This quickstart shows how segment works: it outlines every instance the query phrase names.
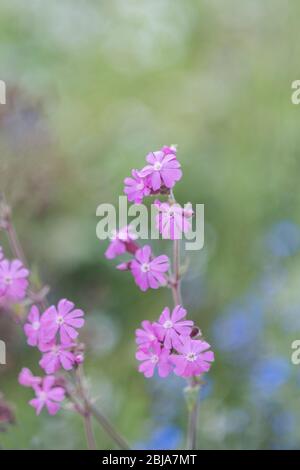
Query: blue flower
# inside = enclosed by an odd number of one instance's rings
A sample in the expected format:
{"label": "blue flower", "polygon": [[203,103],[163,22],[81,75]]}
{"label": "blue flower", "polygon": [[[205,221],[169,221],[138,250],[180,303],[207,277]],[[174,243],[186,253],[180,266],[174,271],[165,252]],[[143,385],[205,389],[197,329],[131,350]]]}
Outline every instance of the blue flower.
{"label": "blue flower", "polygon": [[269,396],[273,393],[277,391],[280,387],[286,383],[291,373],[291,364],[285,359],[281,357],[271,357],[273,358],[268,358],[262,361],[256,365],[252,372],[252,386],[255,392],[260,394],[264,396]]}
{"label": "blue flower", "polygon": [[146,450],[163,450],[165,449],[170,450],[178,448],[179,445],[182,439],[182,433],[179,427],[173,426],[166,426],[156,429],[152,434],[152,435],[148,441],[144,442],[137,443],[136,448]]}
{"label": "blue flower", "polygon": [[225,314],[215,321],[213,328],[213,333],[215,337],[215,342],[218,346],[219,349],[226,351],[233,351],[241,348],[255,341],[262,327],[260,312],[255,313],[255,312],[241,306],[240,308],[235,308],[231,311]]}
{"label": "blue flower", "polygon": [[300,227],[296,224],[288,220],[284,220],[280,222],[275,224],[267,235],[266,238],[266,243],[271,252],[274,256],[281,257],[286,257],[295,254],[300,248]]}

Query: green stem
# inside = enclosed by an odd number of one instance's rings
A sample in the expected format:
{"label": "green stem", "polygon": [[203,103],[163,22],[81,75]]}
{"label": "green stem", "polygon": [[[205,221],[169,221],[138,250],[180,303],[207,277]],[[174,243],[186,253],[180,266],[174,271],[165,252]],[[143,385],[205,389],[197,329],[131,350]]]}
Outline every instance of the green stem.
{"label": "green stem", "polygon": [[91,413],[103,428],[105,431],[112,439],[121,450],[130,450],[130,446],[129,445],[125,440],[116,430],[107,418],[96,408],[91,404],[89,404],[89,408]]}
{"label": "green stem", "polygon": [[[188,415],[187,438],[187,450],[193,450],[196,448],[197,436],[198,407],[198,395],[199,387],[193,379],[187,388],[191,390],[191,400],[188,404]],[[181,287],[180,264],[180,240],[175,239],[173,245],[173,277],[170,284],[172,291],[174,306],[178,305],[182,305]],[[170,197],[172,203],[176,203],[176,201],[173,193],[171,190]]]}

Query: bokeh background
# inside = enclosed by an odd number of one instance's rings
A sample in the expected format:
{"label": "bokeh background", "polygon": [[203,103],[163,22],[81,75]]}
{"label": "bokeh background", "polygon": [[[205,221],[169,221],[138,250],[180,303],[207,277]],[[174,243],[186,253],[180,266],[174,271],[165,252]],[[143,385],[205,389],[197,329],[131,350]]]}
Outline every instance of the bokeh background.
{"label": "bokeh background", "polygon": [[[190,269],[183,284],[184,301],[191,317],[197,322],[216,353],[216,361],[201,393],[198,448],[235,449],[296,448],[300,446],[300,368],[291,363],[291,342],[300,337],[300,253],[299,130],[300,108],[291,104],[291,82],[299,78],[299,1],[274,0],[150,0],[73,1],[69,0],[2,0],[0,7],[0,78],[7,83],[7,104],[0,106],[0,185],[14,209],[15,222],[33,269],[51,286],[50,301],[67,296],[86,311],[87,323],[81,337],[88,343],[86,368],[97,404],[113,420],[135,448],[177,448],[184,444],[186,416],[182,392],[184,381],[176,378],[146,380],[138,373],[134,355],[134,330],[143,318],[154,319],[171,299],[165,290],[139,292],[129,274],[119,272],[103,256],[107,244],[96,240],[96,207],[103,202],[117,203],[123,179],[134,168],[143,167],[145,154],[166,144],[176,144],[185,176],[175,189],[179,202],[205,203],[205,249],[190,256]],[[28,348],[18,328],[3,314],[0,320],[0,336],[8,343],[8,365],[0,368],[0,390],[15,407],[17,423],[0,436],[1,448],[86,448],[80,419],[66,409],[55,417],[37,416],[27,404],[32,392],[17,385],[17,374],[23,365],[38,373],[38,354]],[[101,449],[111,448],[111,443],[101,431],[96,435]],[[3,234],[0,243],[7,248]]]}

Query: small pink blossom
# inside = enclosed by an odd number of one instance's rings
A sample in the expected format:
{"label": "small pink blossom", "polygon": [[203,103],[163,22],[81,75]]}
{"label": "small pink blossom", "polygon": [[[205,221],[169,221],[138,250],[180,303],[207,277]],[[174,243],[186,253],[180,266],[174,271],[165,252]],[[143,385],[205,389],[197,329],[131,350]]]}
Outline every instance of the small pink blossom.
{"label": "small pink blossom", "polygon": [[29,271],[25,269],[21,261],[16,259],[17,260],[9,261],[5,259],[0,262],[0,295],[4,297],[6,301],[17,302],[21,301],[25,298],[28,285],[28,281]]}
{"label": "small pink blossom", "polygon": [[137,329],[136,332],[136,342],[139,346],[144,347],[150,347],[154,343],[158,342],[159,339],[154,324],[147,320],[145,320],[141,322],[142,328]]}
{"label": "small pink blossom", "polygon": [[161,149],[161,150],[165,155],[172,154],[176,156],[177,149],[176,145],[172,145],[170,146],[163,146]]}
{"label": "small pink blossom", "polygon": [[54,376],[46,376],[43,380],[41,385],[35,387],[36,398],[32,399],[29,404],[36,409],[36,414],[39,415],[43,408],[46,407],[50,415],[55,415],[59,410],[61,405],[59,404],[65,399],[65,392],[64,388],[56,386],[55,382],[56,380]]}
{"label": "small pink blossom", "polygon": [[151,249],[149,245],[145,245],[145,246],[139,249],[135,254],[135,258],[131,262],[131,271],[135,279],[136,284],[139,286],[142,291],[146,291],[149,288],[157,289],[158,287],[166,285],[166,278],[164,273],[169,270],[169,259],[166,255],[162,255],[155,258],[152,257]]}
{"label": "small pink blossom", "polygon": [[78,365],[82,364],[84,361],[84,354],[82,353],[79,353],[75,354],[75,363]]}
{"label": "small pink blossom", "polygon": [[139,204],[142,202],[144,197],[149,195],[151,190],[148,185],[148,178],[143,177],[139,176],[139,172],[136,170],[132,170],[132,177],[125,178],[124,182],[125,186],[124,188],[124,192],[127,196],[129,201]]}
{"label": "small pink blossom", "polygon": [[50,342],[52,343],[41,345],[39,350],[44,353],[41,360],[39,361],[39,365],[43,368],[46,374],[52,374],[59,370],[61,367],[67,370],[71,370],[76,362],[76,358],[74,354],[70,350],[71,345],[60,345],[55,343],[55,341]]}
{"label": "small pink blossom", "polygon": [[130,263],[130,261],[128,262],[124,262],[117,265],[116,268],[117,269],[121,271],[126,271],[130,270],[131,261]]}
{"label": "small pink blossom", "polygon": [[40,385],[42,381],[42,378],[34,376],[31,371],[27,368],[23,368],[20,373],[19,376],[18,380],[21,386],[30,387],[34,388]]}
{"label": "small pink blossom", "polygon": [[53,306],[49,307],[43,314],[43,328],[45,328],[47,332],[47,337],[48,341],[53,340],[55,336],[59,331],[62,344],[71,344],[78,335],[77,329],[81,328],[84,324],[84,312],[79,309],[74,309],[74,303],[66,299],[59,300],[58,307]]}
{"label": "small pink blossom", "polygon": [[139,173],[139,176],[143,178],[145,177],[149,177],[149,181],[152,189],[155,191],[159,190],[163,185],[168,188],[172,188],[176,182],[180,180],[182,176],[181,166],[177,159],[175,153],[166,153],[160,150],[161,151],[152,152],[147,155],[146,159],[149,164],[144,167]]}
{"label": "small pink blossom", "polygon": [[187,205],[186,208],[182,208],[179,204],[170,204],[165,202],[161,203],[158,199],[154,204],[158,210],[158,214],[156,216],[156,226],[159,231],[164,239],[169,239],[174,240],[182,238],[182,233],[186,233],[191,229],[191,224],[188,219],[193,215],[193,211],[190,205]]}
{"label": "small pink blossom", "polygon": [[168,307],[164,309],[158,321],[155,325],[157,333],[164,344],[164,347],[170,349],[173,347],[179,346],[180,348],[181,343],[179,339],[180,335],[185,336],[190,336],[192,331],[193,321],[189,320],[184,320],[185,315],[186,317],[187,312],[181,305],[177,305],[173,310],[172,314],[170,316],[170,311]]}
{"label": "small pink blossom", "polygon": [[33,346],[37,346],[39,342],[41,334],[42,323],[41,322],[40,314],[39,310],[37,306],[33,305],[31,308],[27,317],[27,323],[25,323],[24,327],[24,331],[27,338],[27,341],[28,345]]}
{"label": "small pink blossom", "polygon": [[136,359],[143,362],[139,365],[139,372],[143,373],[145,377],[149,378],[153,376],[155,368],[157,367],[159,376],[164,377],[168,376],[171,371],[172,367],[170,363],[170,355],[168,350],[161,347],[160,343],[155,343],[148,348],[141,348],[137,351],[136,355]]}
{"label": "small pink blossom", "polygon": [[189,337],[183,336],[181,338],[181,344],[176,344],[176,349],[179,354],[171,354],[170,358],[175,366],[174,373],[177,375],[184,377],[196,376],[208,371],[209,370],[214,359],[214,354],[211,350],[207,350],[211,347],[207,342],[200,340],[193,340]]}
{"label": "small pink blossom", "polygon": [[134,254],[138,248],[135,242],[137,237],[133,230],[132,226],[126,226],[121,229],[112,233],[110,244],[107,249],[105,253],[106,258],[111,259],[115,258],[127,252]]}

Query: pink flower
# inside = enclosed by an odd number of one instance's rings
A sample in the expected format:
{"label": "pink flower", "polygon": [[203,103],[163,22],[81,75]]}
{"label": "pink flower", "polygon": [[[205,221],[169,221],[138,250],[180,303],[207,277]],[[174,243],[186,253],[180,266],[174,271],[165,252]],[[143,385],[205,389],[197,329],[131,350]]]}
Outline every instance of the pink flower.
{"label": "pink flower", "polygon": [[152,343],[157,343],[158,341],[157,331],[156,330],[154,324],[149,321],[146,320],[141,323],[142,327],[142,329],[140,328],[136,330],[136,343],[140,346],[145,347],[149,347],[154,344]]}
{"label": "pink flower", "polygon": [[105,253],[106,259],[112,259],[123,254],[127,252],[134,254],[138,248],[136,243],[134,241],[138,237],[134,233],[131,226],[126,226],[118,231],[114,231],[111,237],[111,241]]}
{"label": "pink flower", "polygon": [[83,363],[84,361],[84,354],[82,353],[77,353],[75,356],[75,361],[77,365],[79,365]]}
{"label": "pink flower", "polygon": [[170,146],[163,146],[161,149],[161,150],[165,155],[172,154],[176,156],[177,149],[176,145],[172,145]]}
{"label": "pink flower", "polygon": [[62,344],[71,344],[78,335],[76,329],[80,328],[84,325],[84,321],[83,317],[84,313],[81,309],[74,309],[74,304],[65,298],[59,301],[57,308],[54,306],[49,307],[43,314],[43,327],[47,332],[47,337],[48,341],[53,340],[57,332],[59,332]]}
{"label": "pink flower", "polygon": [[166,285],[166,278],[164,274],[169,268],[169,259],[166,255],[162,255],[152,259],[151,247],[147,245],[143,247],[136,251],[135,258],[131,262],[131,271],[135,279],[136,284],[137,284],[143,292],[150,288],[156,289],[161,286]]}
{"label": "pink flower", "polygon": [[27,337],[27,341],[28,345],[33,346],[37,346],[39,342],[40,338],[41,329],[42,325],[40,317],[40,313],[38,307],[34,305],[33,305],[30,310],[28,315],[27,318],[28,324],[27,322],[24,326],[24,330],[25,334]]}
{"label": "pink flower", "polygon": [[43,383],[35,388],[36,398],[33,399],[28,403],[36,409],[36,414],[39,415],[43,408],[46,407],[50,415],[55,415],[60,408],[60,402],[64,401],[65,395],[65,390],[61,387],[55,386],[55,380],[56,380],[54,376],[48,376],[43,379]]}
{"label": "pink flower", "polygon": [[25,269],[21,261],[16,259],[11,262],[5,259],[0,262],[0,295],[4,296],[6,300],[14,302],[20,301],[24,299],[26,295],[26,290],[28,286],[28,281],[29,271]]}
{"label": "pink flower", "polygon": [[128,262],[124,262],[117,265],[116,268],[117,269],[121,271],[126,271],[130,270],[131,261],[130,263],[130,261]]}
{"label": "pink flower", "polygon": [[141,348],[137,351],[136,355],[136,359],[142,362],[139,367],[139,372],[143,373],[145,377],[149,378],[153,376],[155,368],[157,367],[159,376],[164,377],[168,376],[172,368],[169,360],[170,356],[168,350],[161,347],[160,343],[155,343],[149,348]]}
{"label": "pink flower", "polygon": [[21,386],[30,387],[34,388],[41,384],[42,380],[42,378],[34,376],[33,375],[31,371],[27,368],[23,368],[20,373],[19,376],[18,380]]}
{"label": "pink flower", "polygon": [[50,374],[54,373],[62,367],[66,370],[71,370],[76,361],[76,357],[70,350],[71,345],[58,345],[53,341],[48,344],[41,345],[39,349],[44,353],[41,360],[40,359],[39,365],[45,370],[46,374]]}
{"label": "pink flower", "polygon": [[180,180],[182,176],[181,165],[177,160],[175,154],[171,153],[167,153],[166,155],[164,151],[155,151],[157,152],[152,152],[147,155],[146,159],[149,164],[144,167],[139,173],[139,176],[143,178],[148,176],[151,187],[154,191],[159,190],[163,185],[168,188],[172,188],[175,184],[175,182]]}
{"label": "pink flower", "polygon": [[183,336],[181,338],[181,344],[176,345],[176,349],[179,354],[171,354],[170,358],[175,366],[174,372],[175,374],[183,377],[187,377],[199,375],[209,370],[214,359],[214,354],[211,350],[207,350],[211,347],[207,342],[200,340],[193,340],[189,337]]}
{"label": "pink flower", "polygon": [[164,343],[164,347],[170,349],[181,345],[179,338],[180,335],[185,336],[190,336],[192,329],[193,321],[189,320],[183,320],[187,313],[187,312],[181,305],[177,305],[173,310],[172,315],[170,315],[170,311],[168,307],[164,309],[157,323],[155,323],[156,330],[159,337]]}
{"label": "pink flower", "polygon": [[129,201],[139,204],[141,203],[144,197],[150,195],[150,189],[148,185],[148,179],[144,177],[139,176],[138,170],[132,170],[132,178],[130,177],[125,178],[124,183],[125,185],[124,192],[127,196]]}
{"label": "pink flower", "polygon": [[194,214],[189,204],[186,208],[183,208],[178,204],[161,203],[158,199],[154,204],[158,210],[158,213],[156,217],[156,226],[159,231],[164,239],[169,239],[173,240],[182,238],[182,233],[186,233],[191,229],[191,225],[188,219]]}

